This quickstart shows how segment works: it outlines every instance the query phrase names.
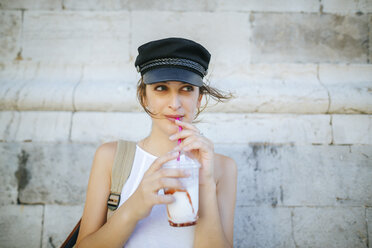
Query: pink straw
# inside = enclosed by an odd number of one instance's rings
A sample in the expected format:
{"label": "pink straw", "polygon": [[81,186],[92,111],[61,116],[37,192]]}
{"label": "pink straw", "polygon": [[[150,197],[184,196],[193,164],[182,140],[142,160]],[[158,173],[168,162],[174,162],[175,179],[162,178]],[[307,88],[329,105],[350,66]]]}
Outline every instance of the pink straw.
{"label": "pink straw", "polygon": [[[180,161],[180,156],[181,152],[179,150],[179,154],[177,158],[177,161]],[[180,125],[179,128],[179,132],[182,131],[182,127]],[[182,143],[181,142],[181,139],[178,139],[178,144]],[[180,118],[178,117],[175,119],[180,120]]]}

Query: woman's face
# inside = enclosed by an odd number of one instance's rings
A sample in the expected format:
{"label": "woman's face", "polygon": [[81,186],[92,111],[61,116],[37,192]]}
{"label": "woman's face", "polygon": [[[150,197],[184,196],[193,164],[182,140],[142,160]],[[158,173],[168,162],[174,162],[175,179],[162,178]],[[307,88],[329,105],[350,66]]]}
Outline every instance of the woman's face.
{"label": "woman's face", "polygon": [[150,85],[146,85],[146,89],[145,106],[156,116],[152,120],[154,125],[156,125],[166,133],[173,133],[178,130],[178,126],[173,122],[178,116],[183,121],[191,123],[194,119],[197,110],[200,106],[202,96],[199,96],[199,87],[190,84],[177,81],[167,81],[152,84]]}

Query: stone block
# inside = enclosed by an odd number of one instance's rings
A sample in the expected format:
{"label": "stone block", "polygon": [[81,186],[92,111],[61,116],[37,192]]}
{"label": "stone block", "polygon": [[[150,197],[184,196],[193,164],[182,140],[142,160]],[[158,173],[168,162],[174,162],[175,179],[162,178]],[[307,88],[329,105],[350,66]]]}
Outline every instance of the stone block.
{"label": "stone block", "polygon": [[213,114],[211,113],[205,113],[200,116],[201,122],[197,125],[201,129],[205,136],[217,143],[285,143],[310,144],[314,143],[319,144],[329,144],[331,141],[331,128],[329,123],[330,119],[327,115],[311,115],[263,114],[246,114],[224,113]]}
{"label": "stone block", "polygon": [[372,87],[372,64],[319,64],[319,77],[322,82],[323,83],[330,86],[342,84],[353,84],[364,83],[362,82],[369,83]]}
{"label": "stone block", "polygon": [[22,164],[22,157],[17,156],[20,152],[20,146],[13,143],[0,143],[0,182],[1,180],[0,189],[0,205],[4,205],[15,204],[17,203],[18,191],[18,187],[19,187],[18,183],[17,178],[21,178],[25,175],[18,169],[20,164]]}
{"label": "stone block", "polygon": [[206,47],[212,55],[211,64],[217,63],[228,64],[240,64],[249,63],[250,59],[250,54],[249,50],[250,44],[250,36],[249,15],[245,13],[241,13],[217,12],[213,13],[209,12],[184,12],[152,11],[133,11],[131,15],[132,17],[132,26],[131,30],[136,30],[132,33],[131,52],[131,58],[137,57],[137,48],[144,43],[152,40],[170,37],[182,37],[194,40]]}
{"label": "stone block", "polygon": [[371,247],[372,245],[372,208],[366,208],[366,213],[368,233],[369,241],[369,246],[366,247]]}
{"label": "stone block", "polygon": [[234,247],[242,248],[251,247],[259,248],[263,247],[268,248],[277,248],[281,247],[286,248],[295,247],[292,235],[291,218],[291,210],[288,208],[255,207],[254,207],[237,207],[235,214]]}
{"label": "stone block", "polygon": [[282,177],[282,192],[283,204],[287,206],[362,206],[372,204],[372,195],[369,193],[372,186],[372,169],[370,159],[372,155],[372,146],[360,146],[354,145],[352,146],[299,146],[277,152],[281,158],[278,162],[277,168],[280,168]]}
{"label": "stone block", "polygon": [[62,8],[62,1],[60,0],[36,0],[38,1],[32,0],[2,0],[0,4],[0,8],[5,9],[15,9],[36,10],[61,10]]}
{"label": "stone block", "polygon": [[39,64],[27,61],[16,61],[14,62],[0,63],[0,110],[18,110],[18,102],[20,93],[22,89],[28,82],[33,80],[37,74],[39,69]]}
{"label": "stone block", "polygon": [[81,1],[67,0],[63,0],[63,5],[66,10],[100,10],[98,11],[107,10],[119,10],[123,7],[121,3],[123,1],[119,0],[115,0],[105,1],[97,0]]}
{"label": "stone block", "polygon": [[20,61],[16,62],[10,62],[1,64],[0,69],[0,110],[60,110],[67,109],[72,110],[72,91],[74,86],[81,77],[81,65],[72,65],[49,63],[37,63],[30,61]]}
{"label": "stone block", "polygon": [[310,62],[317,63],[321,62],[330,63],[367,63],[368,46],[366,41],[368,40],[368,25],[367,16],[343,16],[326,14],[322,15],[317,14],[283,13],[252,13],[250,17],[250,22],[252,27],[251,62],[277,62],[281,63],[286,62],[303,63]]}
{"label": "stone block", "polygon": [[60,247],[78,221],[82,216],[84,205],[72,206],[50,205],[46,205],[45,210],[43,230],[42,245],[43,248],[54,247]]}
{"label": "stone block", "polygon": [[323,9],[322,7],[323,12],[328,12],[345,14],[364,13],[371,13],[372,11],[372,1],[370,0],[359,0],[355,1],[343,0],[322,0],[321,5],[322,3]]}
{"label": "stone block", "polygon": [[0,112],[0,127],[1,133],[0,131],[1,136],[0,140],[4,142],[5,141],[9,141],[14,140],[17,131],[16,128],[17,125],[12,124],[15,123],[20,123],[20,116],[19,112],[9,111],[2,111],[4,112]]}
{"label": "stone block", "polygon": [[67,141],[69,138],[70,127],[71,121],[71,113],[67,112],[43,112],[31,111],[25,112],[3,111],[0,114],[0,140],[7,141],[54,141],[52,142]]}
{"label": "stone block", "polygon": [[31,12],[25,12],[23,32],[23,57],[35,61],[43,61],[47,62],[54,61],[70,61],[76,63],[80,62],[91,63],[97,62],[102,63],[125,61],[129,61],[129,12],[99,12],[77,11],[49,12],[51,11],[33,11]]}
{"label": "stone block", "polygon": [[[82,76],[82,69],[81,65],[71,64],[64,65],[51,63],[47,65],[43,64],[32,79],[24,81],[27,81],[19,91],[17,95],[18,99],[14,99],[17,103],[17,109],[26,110],[42,110],[46,111],[50,110],[67,111],[74,111],[74,90]],[[18,83],[23,83],[22,81]]]}
{"label": "stone block", "polygon": [[353,114],[357,113],[372,114],[372,100],[371,96],[372,88],[372,65],[364,64],[340,65],[323,64],[319,66],[319,78],[321,82],[328,90],[331,99],[329,112],[334,113],[345,114],[349,113]]}
{"label": "stone block", "polygon": [[21,38],[22,16],[22,11],[6,11],[0,10],[0,21],[1,25],[0,34],[0,61],[10,61],[16,59],[17,55],[21,48]]}
{"label": "stone block", "polygon": [[229,0],[231,1],[218,0],[218,5],[217,10],[230,11],[261,11],[266,12],[264,11],[273,12],[318,12],[319,8],[319,1],[315,0],[301,0],[297,1],[287,0],[282,0],[278,1],[272,0],[255,0],[251,1],[241,0]]}
{"label": "stone block", "polygon": [[133,63],[126,63],[124,64],[102,65],[89,65],[84,67],[84,76],[79,84],[76,88],[75,95],[75,108],[79,111],[101,111],[105,112],[112,111],[123,111],[130,112],[139,111],[142,109],[136,99],[136,95],[137,83],[140,77],[135,68]]}
{"label": "stone block", "polygon": [[20,247],[40,247],[41,243],[40,245],[42,230],[43,206],[31,206],[8,205],[4,206],[0,206],[0,225],[1,229],[0,236],[0,241],[1,247],[7,248]]}
{"label": "stone block", "polygon": [[215,151],[230,157],[237,161],[238,171],[237,206],[258,206],[262,205],[281,206],[363,206],[372,204],[372,197],[370,193],[372,172],[370,161],[372,154],[372,146],[337,146],[285,145],[263,144],[236,145],[216,144]]}
{"label": "stone block", "polygon": [[217,4],[215,0],[197,1],[188,0],[184,1],[176,0],[160,0],[156,1],[142,0],[133,1],[127,0],[101,1],[97,0],[86,1],[82,1],[64,0],[64,5],[66,9],[76,9],[80,10],[84,9],[95,10],[100,10],[104,9],[113,10],[121,9],[130,10],[145,10],[149,11],[154,10],[158,10],[165,11],[163,10],[176,11],[212,11],[216,8],[216,4]]}
{"label": "stone block", "polygon": [[107,113],[85,112],[79,112],[74,114],[73,119],[71,135],[71,140],[75,142],[95,142],[99,143],[121,139],[138,141],[147,136],[150,132],[151,122],[150,117],[143,113]]}
{"label": "stone block", "polygon": [[23,186],[19,193],[19,199],[21,203],[35,204],[37,203],[56,204],[80,204],[84,203],[86,190],[91,167],[97,145],[70,144],[70,143],[57,144],[25,143],[22,147],[21,155],[27,158],[23,165],[22,169],[28,180],[20,182]]}
{"label": "stone block", "polygon": [[332,119],[333,139],[334,144],[372,144],[372,134],[371,130],[372,126],[372,115],[358,115],[332,115]]}
{"label": "stone block", "polygon": [[271,205],[272,206],[283,205],[282,172],[283,169],[279,166],[283,163],[280,161],[286,159],[281,157],[278,154],[283,147],[274,145],[253,144],[237,145],[216,144],[215,152],[223,154],[232,158],[236,161],[238,170],[237,191],[237,199],[236,203],[238,207],[249,206]]}
{"label": "stone block", "polygon": [[76,89],[75,100],[75,106],[77,110],[82,111],[92,111],[113,112],[117,111],[132,112],[138,112],[144,109],[140,105],[137,100],[136,93],[136,83],[133,82],[129,83],[121,81],[108,81],[104,82],[100,81],[85,81],[78,85]]}
{"label": "stone block", "polygon": [[210,105],[206,110],[212,112],[229,112],[234,113],[239,112],[248,113],[246,112],[271,113],[309,113],[313,114],[326,113],[329,104],[327,92],[322,85],[318,82],[316,65],[312,64],[245,64],[232,67],[212,66],[209,80],[212,86],[227,92],[232,92],[236,97],[227,102],[213,106],[215,102],[211,100]]}
{"label": "stone block", "polygon": [[360,207],[340,208],[310,208],[305,207],[301,208],[295,208],[293,211],[293,229],[296,247],[328,247],[330,248],[367,247],[367,232],[364,217],[364,208]]}

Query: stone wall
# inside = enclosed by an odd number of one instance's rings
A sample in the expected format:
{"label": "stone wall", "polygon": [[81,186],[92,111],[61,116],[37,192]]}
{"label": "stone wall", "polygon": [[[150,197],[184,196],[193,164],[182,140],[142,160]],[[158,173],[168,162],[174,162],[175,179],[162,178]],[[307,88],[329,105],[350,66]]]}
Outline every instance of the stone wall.
{"label": "stone wall", "polygon": [[58,247],[81,215],[90,168],[95,150],[101,143],[119,138],[138,140],[148,135],[151,121],[142,111],[135,97],[136,83],[139,78],[133,64],[139,45],[150,40],[172,36],[180,36],[201,42],[211,51],[212,57],[208,78],[213,86],[234,92],[236,98],[227,103],[208,108],[197,125],[216,145],[216,151],[234,158],[239,169],[234,241],[235,247],[372,247],[372,0],[272,0],[136,1],[114,0],[109,1],[37,0],[0,0],[0,239],[0,247]]}

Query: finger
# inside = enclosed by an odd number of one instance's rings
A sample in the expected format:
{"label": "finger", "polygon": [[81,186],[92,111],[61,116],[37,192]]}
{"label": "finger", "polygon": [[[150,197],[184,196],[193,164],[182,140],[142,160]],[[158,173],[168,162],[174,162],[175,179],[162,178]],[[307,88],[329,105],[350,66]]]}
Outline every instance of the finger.
{"label": "finger", "polygon": [[175,123],[180,126],[187,129],[193,130],[199,133],[201,132],[193,125],[189,123],[177,120],[175,120]]}
{"label": "finger", "polygon": [[165,163],[178,157],[179,153],[174,151],[172,151],[156,159],[153,163],[149,168],[146,173],[153,173],[161,168],[161,166]]}
{"label": "finger", "polygon": [[200,147],[197,148],[200,148],[205,145],[208,145],[208,142],[203,138],[196,136],[191,136],[186,138],[172,150],[176,151],[185,150],[183,149],[191,144],[197,143],[200,144]]}
{"label": "finger", "polygon": [[175,200],[174,196],[170,195],[172,194],[159,195],[161,194],[157,195],[156,195],[154,200],[155,202],[155,204],[170,204],[174,202]]}
{"label": "finger", "polygon": [[196,141],[183,144],[181,142],[180,147],[180,149],[184,151],[187,151],[194,150],[198,149],[202,151],[206,151],[210,150],[210,145],[207,143],[203,141],[199,140]]}
{"label": "finger", "polygon": [[183,139],[190,136],[195,135],[199,135],[199,132],[197,132],[194,130],[183,130],[170,136],[169,139],[172,140]]}
{"label": "finger", "polygon": [[160,191],[158,190],[166,188],[177,189],[182,189],[184,188],[182,184],[179,179],[173,178],[161,178],[159,179],[158,179],[154,189],[155,192]]}

